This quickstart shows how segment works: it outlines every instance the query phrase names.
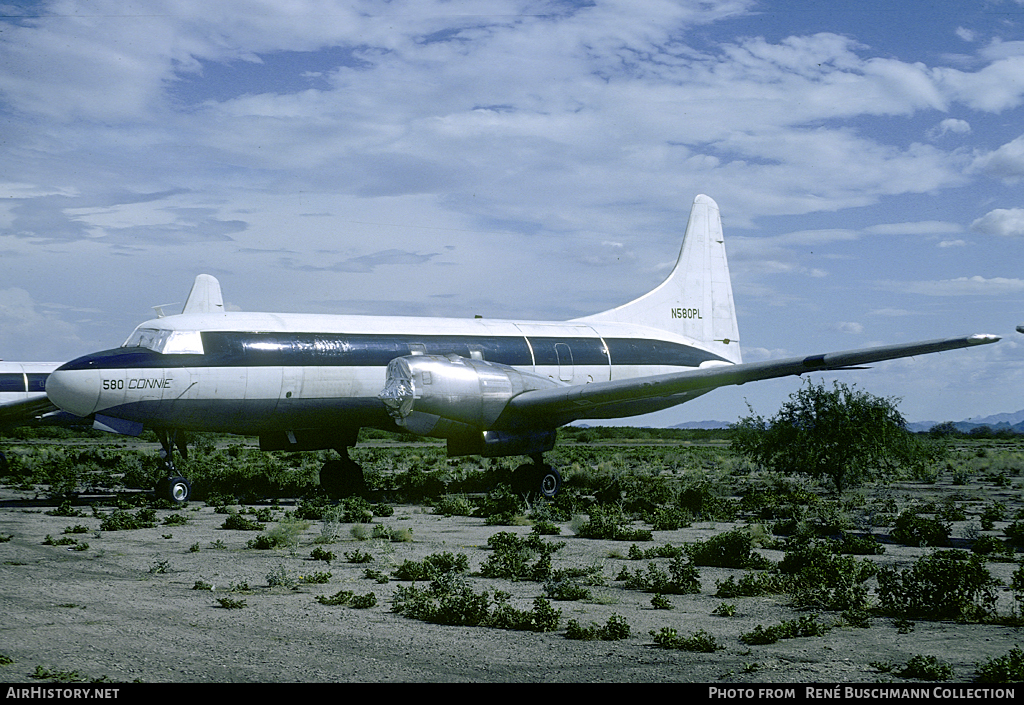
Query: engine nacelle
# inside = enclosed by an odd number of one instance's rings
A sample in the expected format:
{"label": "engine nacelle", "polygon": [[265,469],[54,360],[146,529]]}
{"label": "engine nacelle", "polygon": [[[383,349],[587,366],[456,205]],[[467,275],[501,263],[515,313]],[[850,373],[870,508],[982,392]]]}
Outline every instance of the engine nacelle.
{"label": "engine nacelle", "polygon": [[[394,359],[388,364],[386,386],[378,395],[398,425],[413,433],[458,441],[456,446],[469,448],[480,444],[486,445],[484,432],[491,430],[513,397],[525,391],[563,386],[551,379],[522,372],[510,366],[457,356],[410,355]],[[496,445],[515,445],[508,442],[500,442]]]}

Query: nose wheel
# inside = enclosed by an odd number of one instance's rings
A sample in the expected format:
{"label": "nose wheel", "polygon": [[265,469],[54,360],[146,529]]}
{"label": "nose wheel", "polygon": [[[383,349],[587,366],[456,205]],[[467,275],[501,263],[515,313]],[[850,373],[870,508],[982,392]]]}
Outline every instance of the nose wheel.
{"label": "nose wheel", "polygon": [[173,461],[174,450],[177,449],[183,459],[187,459],[187,441],[184,432],[176,431],[157,430],[157,435],[162,447],[161,453],[167,473],[165,477],[158,481],[154,489],[158,498],[165,499],[175,504],[183,504],[189,500],[192,490],[190,482],[178,473]]}

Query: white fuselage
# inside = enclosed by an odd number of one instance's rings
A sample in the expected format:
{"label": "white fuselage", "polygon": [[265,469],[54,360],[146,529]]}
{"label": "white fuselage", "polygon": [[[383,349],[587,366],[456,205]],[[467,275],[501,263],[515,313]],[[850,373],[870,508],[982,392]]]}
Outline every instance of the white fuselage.
{"label": "white fuselage", "polygon": [[[404,355],[453,355],[500,364],[565,385],[647,376],[725,362],[691,340],[663,331],[621,323],[543,322],[433,318],[234,313],[185,314],[152,320],[140,325],[124,347],[73,360],[51,375],[46,391],[59,407],[82,416],[97,415],[152,427],[251,434],[346,426],[394,427],[378,395],[384,389],[387,363]],[[641,413],[670,405],[662,402],[654,406],[644,405],[631,413]]]}

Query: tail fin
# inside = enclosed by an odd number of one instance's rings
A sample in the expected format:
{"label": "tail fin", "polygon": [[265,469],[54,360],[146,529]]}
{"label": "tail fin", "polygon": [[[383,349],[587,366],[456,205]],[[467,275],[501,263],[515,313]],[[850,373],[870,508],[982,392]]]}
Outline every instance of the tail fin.
{"label": "tail fin", "polygon": [[702,347],[734,363],[741,363],[738,329],[719,209],[714,200],[705,195],[698,195],[693,203],[677,263],[666,281],[649,293],[614,309],[578,319],[587,322],[619,322],[636,324],[673,332],[690,338]]}
{"label": "tail fin", "polygon": [[194,313],[220,313],[224,311],[224,306],[219,282],[215,277],[205,274],[200,274],[196,278],[182,311],[183,314]]}

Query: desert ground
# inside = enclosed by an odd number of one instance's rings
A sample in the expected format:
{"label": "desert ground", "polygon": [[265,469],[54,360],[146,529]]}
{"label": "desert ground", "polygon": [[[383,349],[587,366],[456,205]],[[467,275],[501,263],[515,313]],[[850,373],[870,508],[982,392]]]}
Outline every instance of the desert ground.
{"label": "desert ground", "polygon": [[[526,610],[544,592],[540,582],[481,577],[479,570],[492,552],[487,540],[501,530],[528,537],[531,525],[494,526],[475,516],[444,516],[421,504],[395,504],[393,515],[334,527],[315,520],[298,524],[287,545],[266,550],[250,547],[256,532],[223,528],[227,514],[204,502],[194,500],[181,509],[157,509],[155,527],[112,531],[99,528],[119,496],[80,496],[55,515],[59,503],[39,489],[0,485],[0,681],[22,683],[48,680],[158,683],[403,682],[665,682],[719,684],[758,683],[915,683],[878,664],[903,664],[920,655],[937,657],[954,669],[949,684],[970,682],[980,661],[1004,655],[1021,642],[1020,629],[1009,621],[982,624],[916,620],[911,624],[875,613],[861,627],[843,623],[839,613],[815,612],[820,623],[837,624],[823,635],[784,639],[772,644],[748,645],[738,638],[752,629],[809,616],[783,595],[723,599],[715,595],[718,583],[747,571],[735,568],[700,567],[700,594],[665,595],[668,605],[654,608],[651,593],[625,588],[615,575],[649,563],[628,558],[631,541],[578,538],[570,521],[558,524],[560,534],[543,536],[544,541],[563,544],[553,555],[554,568],[598,567],[605,584],[592,587],[589,599],[550,601],[561,613],[558,629],[546,632],[433,624],[393,612],[392,596],[410,582],[367,578],[368,568],[387,577],[406,560],[419,561],[435,553],[466,554],[469,568],[465,579],[474,591],[507,591],[515,607]],[[657,532],[641,548],[700,541],[744,523],[696,522],[679,529]],[[704,630],[721,646],[711,654],[660,647],[652,634],[667,627],[684,637]],[[605,625],[614,614],[629,626],[629,637],[615,641],[567,639],[566,624]],[[891,543],[882,526],[876,535],[885,543],[885,553],[864,558],[884,565],[907,566],[933,549]],[[1013,483],[997,487],[980,480],[954,490],[978,501],[1005,500],[1014,511],[1020,495]],[[986,566],[1000,582],[997,610],[1006,616],[1017,609],[1009,581],[1018,563],[991,561]],[[287,497],[273,504],[232,507],[239,511],[262,509],[267,529],[280,525],[297,504]],[[343,591],[376,598],[373,606],[331,605],[316,601]],[[943,491],[932,484],[904,483],[884,489],[901,497]],[[784,554],[769,543],[757,551],[775,561]],[[330,563],[312,557],[317,546],[336,555]],[[730,616],[715,614],[724,602],[734,606]],[[364,563],[348,562],[345,553],[373,559]]]}

